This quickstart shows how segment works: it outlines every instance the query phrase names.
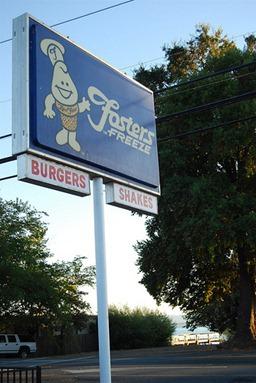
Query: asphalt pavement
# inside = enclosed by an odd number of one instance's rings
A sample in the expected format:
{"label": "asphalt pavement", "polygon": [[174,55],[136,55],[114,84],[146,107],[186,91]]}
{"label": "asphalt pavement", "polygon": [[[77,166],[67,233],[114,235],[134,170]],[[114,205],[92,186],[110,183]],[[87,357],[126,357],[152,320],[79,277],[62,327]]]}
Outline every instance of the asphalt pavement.
{"label": "asphalt pavement", "polygon": [[[124,383],[128,382],[135,383],[251,383],[256,383],[256,350],[246,351],[232,350],[234,351],[219,350],[215,347],[204,346],[202,347],[168,347],[151,349],[118,351],[111,352],[111,370],[113,383]],[[10,367],[21,366],[34,366],[38,365],[42,366],[43,382],[75,382],[79,381],[87,383],[95,382],[99,382],[99,365],[97,353],[85,353],[85,354],[62,356],[58,357],[30,358],[26,360],[22,360],[15,358],[0,358],[0,366]]]}

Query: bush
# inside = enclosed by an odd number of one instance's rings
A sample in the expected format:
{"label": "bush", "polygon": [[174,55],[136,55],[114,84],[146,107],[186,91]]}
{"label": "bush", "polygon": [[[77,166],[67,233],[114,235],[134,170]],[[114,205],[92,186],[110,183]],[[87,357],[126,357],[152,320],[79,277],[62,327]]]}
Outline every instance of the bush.
{"label": "bush", "polygon": [[109,310],[110,339],[111,349],[122,349],[141,348],[163,346],[167,345],[170,338],[173,334],[175,330],[175,325],[167,315],[161,313],[157,310],[155,311],[144,308],[131,309],[126,306],[119,308],[115,306],[111,306]]}

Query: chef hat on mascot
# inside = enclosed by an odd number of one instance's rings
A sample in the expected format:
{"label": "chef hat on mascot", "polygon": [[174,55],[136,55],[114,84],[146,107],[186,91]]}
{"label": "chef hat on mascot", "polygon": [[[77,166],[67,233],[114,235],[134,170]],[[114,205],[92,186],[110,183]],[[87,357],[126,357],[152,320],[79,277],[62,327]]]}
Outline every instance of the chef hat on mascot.
{"label": "chef hat on mascot", "polygon": [[53,66],[54,66],[56,62],[61,61],[65,62],[63,56],[65,52],[65,49],[62,44],[61,45],[58,41],[51,39],[43,39],[40,44],[41,49],[44,54],[49,57],[50,60]]}

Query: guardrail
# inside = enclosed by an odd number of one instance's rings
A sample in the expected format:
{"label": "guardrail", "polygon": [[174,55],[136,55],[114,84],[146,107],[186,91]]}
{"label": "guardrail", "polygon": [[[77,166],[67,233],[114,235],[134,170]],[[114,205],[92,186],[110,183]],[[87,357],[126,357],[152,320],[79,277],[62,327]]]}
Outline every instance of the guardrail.
{"label": "guardrail", "polygon": [[33,367],[0,367],[0,383],[41,383],[41,367],[37,366]]}
{"label": "guardrail", "polygon": [[172,338],[172,345],[191,345],[214,344],[218,344],[221,342],[220,335],[217,333],[201,333],[197,334],[193,333],[185,333],[187,334],[178,335],[174,335]]}

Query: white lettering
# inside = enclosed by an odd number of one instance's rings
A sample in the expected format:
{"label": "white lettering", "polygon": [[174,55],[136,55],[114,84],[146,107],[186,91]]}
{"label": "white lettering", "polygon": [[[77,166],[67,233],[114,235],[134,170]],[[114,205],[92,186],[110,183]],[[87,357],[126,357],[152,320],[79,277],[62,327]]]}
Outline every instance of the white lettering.
{"label": "white lettering", "polygon": [[[88,89],[88,95],[91,101],[96,105],[104,105],[102,108],[103,113],[100,120],[98,124],[94,123],[89,114],[88,117],[89,121],[91,125],[96,131],[100,132],[102,131],[109,116],[109,115],[111,108],[118,110],[119,106],[118,102],[114,100],[110,100],[98,89],[96,87],[90,86]],[[95,98],[99,96],[99,99]]]}
{"label": "white lettering", "polygon": [[127,130],[128,134],[131,134],[129,133],[130,127],[131,127],[133,123],[133,119],[131,117],[127,118],[128,117],[121,116],[120,121],[121,129],[122,127],[123,131]]}
{"label": "white lettering", "polygon": [[149,155],[150,155],[150,153],[151,147],[149,145],[145,145],[144,152]]}
{"label": "white lettering", "polygon": [[121,132],[117,132],[117,137],[116,135],[117,140],[119,140],[124,143],[125,141],[125,134]]}
{"label": "white lettering", "polygon": [[131,137],[127,135],[125,140],[125,144],[129,145],[130,146],[132,142],[132,137]]}
{"label": "white lettering", "polygon": [[128,127],[127,130],[128,134],[132,136],[133,138],[137,139],[139,138],[140,128],[139,124],[135,123],[133,125]]}
{"label": "white lettering", "polygon": [[148,138],[145,138],[143,141],[147,144],[151,146],[153,142],[152,138],[156,135],[152,132],[148,131]]}
{"label": "white lettering", "polygon": [[113,136],[111,135],[116,136],[116,132],[117,133],[115,129],[112,128],[108,130],[108,133],[109,137]]}
{"label": "white lettering", "polygon": [[139,142],[137,140],[133,140],[132,147],[136,149],[138,149]]}
{"label": "white lettering", "polygon": [[88,95],[90,100],[94,105],[99,106],[102,112],[99,121],[93,120],[90,114],[87,115],[90,125],[98,132],[102,132],[104,129],[107,122],[111,128],[106,131],[109,137],[113,136],[119,141],[127,145],[148,155],[150,155],[151,146],[152,146],[155,133],[150,131],[146,128],[133,121],[133,118],[120,115],[118,111],[120,107],[118,102],[113,99],[109,99],[101,90],[91,85],[88,89]]}

